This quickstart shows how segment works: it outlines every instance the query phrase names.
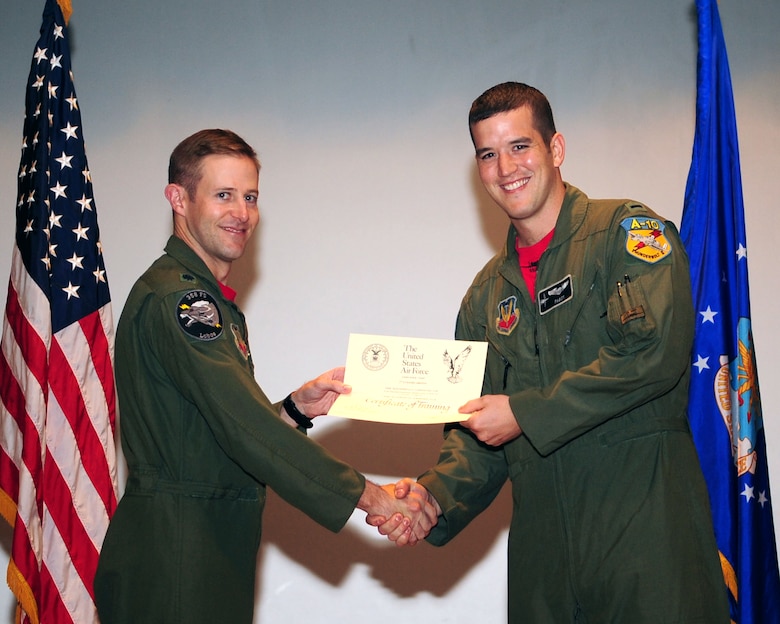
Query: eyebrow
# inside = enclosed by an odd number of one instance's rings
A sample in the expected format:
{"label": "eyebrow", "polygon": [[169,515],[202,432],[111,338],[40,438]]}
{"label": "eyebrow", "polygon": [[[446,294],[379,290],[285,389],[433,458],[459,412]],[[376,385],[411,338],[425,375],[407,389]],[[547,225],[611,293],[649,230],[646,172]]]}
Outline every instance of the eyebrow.
{"label": "eyebrow", "polygon": [[[510,146],[522,144],[528,144],[533,142],[530,137],[519,137],[508,142]],[[484,147],[476,150],[475,152],[477,156],[493,151],[496,151],[496,149],[492,147]]]}
{"label": "eyebrow", "polygon": [[[213,192],[223,192],[227,191],[229,192],[236,193],[240,192],[238,188],[234,187],[217,187]],[[245,193],[255,194],[259,194],[259,189],[255,188],[247,191]]]}

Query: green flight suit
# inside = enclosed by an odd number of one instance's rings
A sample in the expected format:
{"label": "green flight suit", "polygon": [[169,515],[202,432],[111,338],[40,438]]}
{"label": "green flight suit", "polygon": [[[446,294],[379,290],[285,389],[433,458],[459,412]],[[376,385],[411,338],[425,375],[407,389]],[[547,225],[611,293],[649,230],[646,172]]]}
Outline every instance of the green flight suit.
{"label": "green flight suit", "polygon": [[443,515],[428,540],[443,545],[491,503],[508,477],[512,481],[513,513],[509,538],[509,620],[512,624],[577,622],[638,624],[669,622],[713,624],[730,621],[710,514],[708,496],[688,425],[686,410],[694,322],[687,257],[674,227],[641,204],[627,200],[592,200],[569,184],[550,245],[539,261],[534,302],[519,271],[514,228],[510,228],[506,246],[476,277],[462,302],[455,337],[489,342],[484,394],[506,394],[523,435],[499,448],[483,445],[464,428],[447,426],[438,465],[419,479],[441,503]]}
{"label": "green flight suit", "polygon": [[244,316],[236,305],[222,295],[219,285],[200,258],[181,240],[171,236],[163,254],[133,286],[119,322],[116,341],[116,376],[119,396],[122,444],[129,472],[126,490],[106,534],[95,582],[96,601],[102,624],[250,624],[253,618],[256,558],[259,546],[266,485],[328,529],[336,532],[347,522],[363,490],[365,477],[279,418],[279,405],[272,405],[254,379]]}

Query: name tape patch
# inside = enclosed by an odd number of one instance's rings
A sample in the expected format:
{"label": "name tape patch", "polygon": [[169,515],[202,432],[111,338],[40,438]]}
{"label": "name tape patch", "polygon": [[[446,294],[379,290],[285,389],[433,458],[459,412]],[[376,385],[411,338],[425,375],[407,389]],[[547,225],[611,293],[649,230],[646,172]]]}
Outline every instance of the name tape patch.
{"label": "name tape patch", "polygon": [[539,291],[537,297],[540,315],[543,315],[572,299],[573,297],[573,286],[571,273],[559,281]]}

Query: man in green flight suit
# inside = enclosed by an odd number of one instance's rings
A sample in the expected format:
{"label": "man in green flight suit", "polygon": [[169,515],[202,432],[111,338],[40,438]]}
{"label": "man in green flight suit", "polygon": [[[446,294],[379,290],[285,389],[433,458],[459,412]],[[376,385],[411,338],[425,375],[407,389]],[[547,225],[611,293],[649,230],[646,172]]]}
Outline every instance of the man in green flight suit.
{"label": "man in green flight suit", "polygon": [[[413,482],[407,479],[396,484],[396,496],[418,498],[434,505],[440,518],[427,540],[437,546],[448,542],[491,503],[508,478],[511,482],[514,507],[509,536],[509,623],[728,623],[729,613],[705,485],[688,424],[686,412],[694,321],[687,258],[674,225],[633,200],[594,200],[561,179],[566,142],[556,130],[548,100],[540,91],[520,83],[504,83],[487,90],[472,104],[469,121],[479,175],[489,195],[510,219],[506,245],[476,276],[460,307],[455,337],[489,342],[483,395],[459,409],[470,417],[461,425],[448,425],[437,465]],[[368,517],[384,534],[398,529],[397,521]]]}
{"label": "man in green flight suit", "polygon": [[129,472],[126,489],[105,537],[94,585],[101,624],[211,624],[222,622],[251,624],[253,617],[256,558],[259,546],[266,485],[331,531],[341,530],[355,508],[396,518],[400,528],[392,537],[416,541],[426,536],[437,516],[431,506],[410,506],[331,455],[304,434],[313,417],[327,412],[338,394],[350,391],[343,383],[343,369],[334,369],[307,383],[278,404],[272,404],[255,381],[244,316],[234,301],[235,293],[227,284],[232,262],[240,257],[258,222],[258,179],[260,166],[255,151],[234,132],[223,130],[203,130],[182,141],[171,154],[166,197],[172,207],[174,231],[162,256],[136,281],[123,310],[116,337],[116,374],[121,412],[121,437]]}

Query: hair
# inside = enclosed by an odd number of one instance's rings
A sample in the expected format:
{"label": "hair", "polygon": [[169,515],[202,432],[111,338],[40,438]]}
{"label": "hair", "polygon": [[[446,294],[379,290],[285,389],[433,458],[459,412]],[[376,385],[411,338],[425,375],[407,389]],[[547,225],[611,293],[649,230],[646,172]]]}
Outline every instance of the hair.
{"label": "hair", "polygon": [[179,143],[173,151],[170,157],[167,182],[183,186],[190,197],[194,197],[197,186],[202,176],[202,162],[205,157],[212,155],[225,155],[250,158],[260,172],[260,162],[254,149],[239,136],[230,130],[218,129],[205,129],[191,135]]}
{"label": "hair", "polygon": [[469,129],[473,140],[473,126],[477,123],[501,113],[508,112],[526,106],[530,108],[535,129],[540,133],[545,143],[549,144],[556,131],[551,106],[545,95],[535,88],[523,83],[515,82],[505,82],[492,87],[484,92],[472,103],[469,113]]}

